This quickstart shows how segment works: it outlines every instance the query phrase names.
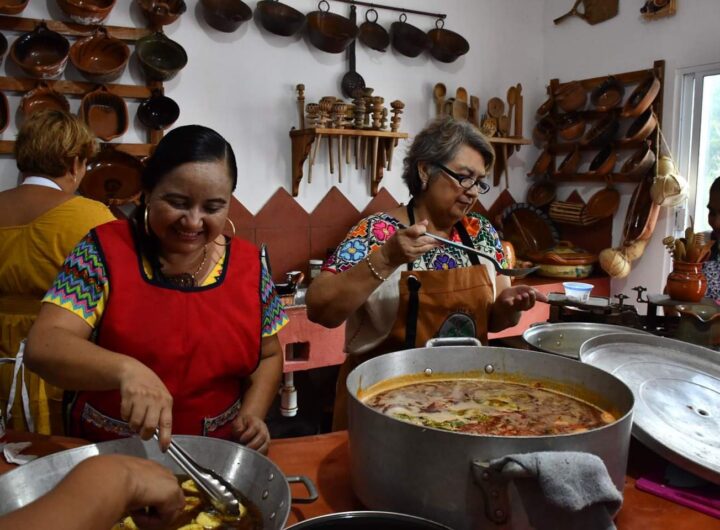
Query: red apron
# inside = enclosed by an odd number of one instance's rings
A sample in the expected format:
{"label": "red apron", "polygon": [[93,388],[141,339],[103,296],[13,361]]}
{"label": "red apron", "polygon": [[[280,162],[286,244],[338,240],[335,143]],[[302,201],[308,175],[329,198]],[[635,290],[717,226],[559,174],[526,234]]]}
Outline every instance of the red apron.
{"label": "red apron", "polygon": [[[258,249],[248,242],[236,239],[228,246],[222,275],[216,283],[206,286],[187,288],[168,287],[146,277],[129,223],[117,221],[94,228],[93,235],[104,262],[110,285],[110,295],[97,330],[96,343],[104,348],[134,357],[156,373],[173,397],[173,433],[203,435],[229,439],[231,435],[231,421],[239,411],[242,380],[254,371],[259,363],[261,339],[261,269]],[[133,434],[126,423],[120,420],[120,391],[77,392],[70,414],[70,435],[94,441],[103,441]]]}

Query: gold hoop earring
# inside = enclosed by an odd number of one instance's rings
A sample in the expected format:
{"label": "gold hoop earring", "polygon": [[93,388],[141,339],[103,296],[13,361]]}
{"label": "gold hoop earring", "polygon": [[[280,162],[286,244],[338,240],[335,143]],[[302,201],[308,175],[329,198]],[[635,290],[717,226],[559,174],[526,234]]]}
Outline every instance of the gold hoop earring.
{"label": "gold hoop earring", "polygon": [[148,218],[149,214],[149,206],[145,205],[144,218],[144,226],[146,234],[149,236],[151,235],[150,231]]}
{"label": "gold hoop earring", "polygon": [[[232,236],[230,236],[230,240],[236,236],[236,229],[234,224],[230,218],[229,217],[225,219],[230,224],[232,231]],[[220,243],[214,242],[219,246],[229,246],[231,242],[224,243]]]}

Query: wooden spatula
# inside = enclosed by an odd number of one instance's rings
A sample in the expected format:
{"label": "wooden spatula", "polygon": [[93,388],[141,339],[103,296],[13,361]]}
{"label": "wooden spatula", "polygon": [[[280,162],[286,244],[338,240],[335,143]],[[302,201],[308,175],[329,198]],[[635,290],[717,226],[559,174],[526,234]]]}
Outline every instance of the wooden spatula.
{"label": "wooden spatula", "polygon": [[[618,0],[576,0],[574,5],[570,11],[564,15],[554,20],[554,24],[558,24],[564,20],[572,16],[577,16],[592,25],[602,22],[614,17],[618,14]],[[581,12],[577,9],[582,2],[585,11]]]}

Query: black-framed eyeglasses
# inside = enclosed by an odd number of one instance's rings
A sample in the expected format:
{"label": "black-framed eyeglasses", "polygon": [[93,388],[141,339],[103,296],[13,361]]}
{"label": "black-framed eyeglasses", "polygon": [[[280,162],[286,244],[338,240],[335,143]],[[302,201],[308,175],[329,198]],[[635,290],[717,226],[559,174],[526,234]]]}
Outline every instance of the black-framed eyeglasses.
{"label": "black-framed eyeglasses", "polygon": [[479,194],[486,194],[490,189],[490,185],[485,181],[484,177],[475,178],[475,177],[464,175],[460,175],[441,164],[437,162],[433,164],[440,169],[446,174],[458,182],[461,187],[466,190],[470,190],[473,186],[477,186]]}

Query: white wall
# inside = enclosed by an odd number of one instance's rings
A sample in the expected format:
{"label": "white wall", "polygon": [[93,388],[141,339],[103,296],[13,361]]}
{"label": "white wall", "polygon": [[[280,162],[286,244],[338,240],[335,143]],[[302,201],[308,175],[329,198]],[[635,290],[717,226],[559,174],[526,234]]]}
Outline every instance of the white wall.
{"label": "white wall", "polygon": [[[622,0],[617,18],[592,26],[575,16],[556,26],[553,19],[567,12],[573,4],[568,0],[545,0],[545,9],[543,14],[544,80],[555,78],[565,81],[651,68],[654,60],[664,59],[666,63],[664,93],[663,126],[664,135],[672,145],[673,132],[677,126],[675,77],[677,69],[720,61],[720,32],[716,29],[720,19],[720,2],[713,0],[678,1],[678,13],[674,16],[650,22],[643,20],[639,12],[644,0]],[[653,292],[659,292],[663,288],[670,264],[660,240],[673,231],[669,212],[663,209],[652,239],[643,257],[634,264],[633,271],[627,279],[613,281],[613,293],[633,294],[629,288],[639,285],[647,286]],[[624,186],[625,191],[619,212],[615,221],[613,243],[619,245],[624,217],[632,187]],[[582,193],[586,199],[597,187],[587,187]],[[664,265],[663,271],[659,272],[659,263]],[[542,87],[538,86],[533,90],[540,91]]]}
{"label": "white wall", "polygon": [[[340,81],[347,68],[346,54],[328,54],[313,47],[305,37],[285,38],[268,33],[254,20],[247,22],[235,33],[225,34],[206,26],[199,0],[187,0],[188,10],[176,23],[166,28],[167,34],[186,48],[189,58],[188,65],[177,78],[167,83],[165,92],[180,104],[181,114],[177,125],[199,123],[213,127],[227,137],[236,150],[240,172],[237,198],[255,213],[280,186],[290,190],[290,128],[297,125],[295,84],[305,83],[307,103],[326,95],[340,95]],[[419,131],[427,120],[433,116],[432,87],[437,82],[444,82],[451,91],[462,84],[472,94],[480,96],[482,106],[493,96],[505,97],[508,86],[522,82],[526,96],[526,108],[533,108],[536,89],[542,85],[541,39],[542,2],[452,0],[443,2],[427,0],[402,0],[394,3],[422,10],[447,13],[446,27],[465,36],[470,44],[469,54],[452,64],[438,63],[427,54],[411,60],[390,49],[382,54],[357,44],[357,70],[386,102],[399,98],[407,104],[400,129],[411,133]],[[298,201],[306,210],[312,210],[333,184],[337,186],[337,174],[331,178],[325,166],[326,156],[324,152],[313,172],[313,184],[301,184]],[[338,187],[361,210],[370,199],[366,175],[353,172]],[[111,25],[143,25],[142,15],[131,0],[119,0],[107,23]],[[404,148],[396,149],[392,173],[386,173],[384,183],[396,199],[403,200],[408,196],[399,178]],[[527,148],[510,159],[518,176],[513,175],[512,190],[516,197],[524,196],[525,178],[520,166],[530,161]],[[31,2],[22,16],[47,17],[49,7],[53,18],[63,17],[53,0]],[[15,184],[16,174],[11,161],[3,161],[0,189]],[[428,31],[435,24],[432,18],[410,14],[408,22]],[[288,0],[289,4],[306,13],[317,9],[314,0]],[[388,28],[400,14],[381,10],[379,22]],[[120,140],[128,142],[142,141],[142,126],[135,122],[139,135],[132,131]],[[331,1],[333,11],[348,16],[350,6]],[[142,84],[142,77],[136,66],[125,78]],[[7,129],[2,138],[14,138],[14,129]],[[365,8],[358,8],[358,20],[364,20]],[[499,192],[494,190],[488,195],[489,205]],[[80,77],[69,68],[67,76]],[[253,10],[256,2],[248,1]]]}

